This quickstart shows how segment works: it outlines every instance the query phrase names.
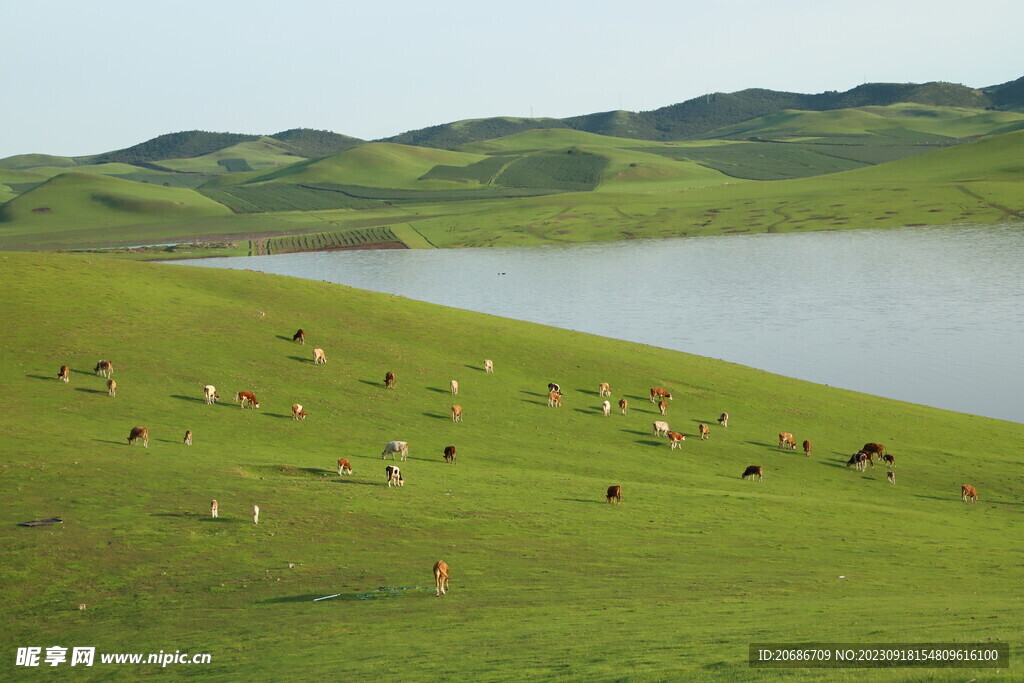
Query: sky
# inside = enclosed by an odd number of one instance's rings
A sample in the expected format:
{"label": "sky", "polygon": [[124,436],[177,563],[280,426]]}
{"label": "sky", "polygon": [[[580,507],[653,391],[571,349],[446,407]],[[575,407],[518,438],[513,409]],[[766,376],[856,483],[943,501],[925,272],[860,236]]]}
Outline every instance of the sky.
{"label": "sky", "polygon": [[952,82],[980,88],[1024,77],[1020,32],[1024,24],[1024,4],[1018,0],[856,0],[747,0],[521,1],[352,2],[348,0],[177,0],[173,2],[50,0],[0,0],[0,158],[25,153],[82,156],[125,148],[163,134],[188,130],[266,134],[302,127],[328,130],[369,140],[457,120],[498,116],[564,117],[620,109],[646,111],[714,92],[731,92],[753,87],[804,93],[847,90],[865,82]]}

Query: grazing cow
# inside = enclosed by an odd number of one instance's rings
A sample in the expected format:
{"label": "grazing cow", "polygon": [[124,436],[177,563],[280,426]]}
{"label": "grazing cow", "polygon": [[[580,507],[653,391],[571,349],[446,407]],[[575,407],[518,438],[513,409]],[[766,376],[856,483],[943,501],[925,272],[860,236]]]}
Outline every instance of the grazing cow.
{"label": "grazing cow", "polygon": [[148,428],[137,426],[131,429],[128,439],[129,445],[133,445],[138,440],[142,440],[143,446],[148,448]]}
{"label": "grazing cow", "polygon": [[973,486],[967,484],[963,484],[961,489],[963,502],[967,502],[969,498],[972,502],[976,503],[978,499],[978,494],[976,490]]}
{"label": "grazing cow", "polygon": [[561,394],[560,385],[556,383],[548,383],[548,389],[549,393],[552,392],[556,393]]}
{"label": "grazing cow", "polygon": [[314,364],[326,364],[326,357],[323,349],[318,348],[313,351]]}
{"label": "grazing cow", "polygon": [[301,404],[292,404],[292,420],[303,420],[307,417],[309,413],[305,411]]}
{"label": "grazing cow", "polygon": [[459,389],[459,382],[454,379],[450,381],[450,388],[452,395],[458,395]]}
{"label": "grazing cow", "polygon": [[622,415],[627,415],[628,403],[627,398],[623,398],[618,401],[618,405],[620,408]]}
{"label": "grazing cow", "polygon": [[667,414],[668,403],[664,400],[658,400],[658,407],[661,415],[664,416]]}
{"label": "grazing cow", "polygon": [[485,373],[493,373],[494,370],[493,365],[493,361],[485,358],[484,363]]}
{"label": "grazing cow", "polygon": [[213,404],[217,402],[220,398],[218,394],[214,385],[206,385],[204,388],[204,400],[206,404]]}
{"label": "grazing cow", "polygon": [[749,477],[753,480],[756,475],[758,482],[763,481],[763,470],[762,466],[748,466],[741,477],[743,480]]}
{"label": "grazing cow", "polygon": [[560,407],[562,403],[561,402],[562,396],[559,392],[551,391],[548,395],[548,403],[549,407]]}
{"label": "grazing cow", "polygon": [[385,387],[391,389],[395,388],[396,380],[394,373],[390,371],[387,371],[385,377]]}
{"label": "grazing cow", "polygon": [[700,434],[701,440],[705,440],[709,439],[709,435],[710,431],[708,426],[704,423],[700,423],[698,428]]}
{"label": "grazing cow", "polygon": [[665,389],[660,387],[652,387],[650,390],[650,399],[651,403],[655,402],[656,398],[667,398],[668,400],[672,400],[672,394]]}
{"label": "grazing cow", "polygon": [[193,433],[191,430],[186,430],[183,441],[184,444],[190,446],[192,445],[192,441]]}
{"label": "grazing cow", "polygon": [[611,408],[611,404],[607,399],[601,403],[603,413],[605,417],[609,417]]}
{"label": "grazing cow", "polygon": [[877,443],[866,443],[859,452],[860,452],[880,457],[885,454],[886,450],[885,446]]}
{"label": "grazing cow", "polygon": [[802,444],[803,450],[806,457],[810,457],[812,450],[812,443],[808,440],[804,440]]}
{"label": "grazing cow", "polygon": [[113,369],[112,362],[105,360],[99,360],[93,371],[98,375],[101,375],[109,379],[112,375]]}
{"label": "grazing cow", "polygon": [[686,439],[685,435],[677,432],[669,431],[667,434],[669,441],[671,450],[681,447],[681,443]]}
{"label": "grazing cow", "polygon": [[440,560],[433,566],[433,571],[436,587],[436,595],[439,596],[446,593],[449,586],[449,568],[446,562]]}
{"label": "grazing cow", "polygon": [[723,412],[718,419],[719,424],[724,427],[727,427],[728,425],[729,414],[727,412]]}
{"label": "grazing cow", "polygon": [[108,395],[112,397],[116,397],[116,389],[117,385],[116,381],[111,378],[107,380]]}
{"label": "grazing cow", "polygon": [[297,341],[304,346],[305,338],[305,333],[303,329],[299,329],[293,336],[293,342]]}
{"label": "grazing cow", "polygon": [[857,471],[865,471],[869,461],[871,461],[873,468],[873,462],[870,455],[860,452],[853,454],[847,463],[847,467],[853,465]]}
{"label": "grazing cow", "polygon": [[653,436],[662,436],[667,434],[670,430],[668,423],[664,421],[653,421]]}
{"label": "grazing cow", "polygon": [[241,409],[245,409],[247,403],[250,407],[258,409],[260,405],[254,393],[249,391],[241,391],[236,392],[235,399],[240,405]]}
{"label": "grazing cow", "polygon": [[891,470],[887,472],[887,479],[891,484],[895,484],[896,480],[896,476],[894,471]]}
{"label": "grazing cow", "polygon": [[389,465],[386,468],[386,474],[387,484],[389,488],[393,485],[398,486],[404,486],[404,480],[400,472],[400,470],[397,466]]}
{"label": "grazing cow", "polygon": [[211,503],[211,518],[218,518],[219,514],[219,509],[218,502],[215,498]]}
{"label": "grazing cow", "polygon": [[611,393],[609,384],[602,381],[599,385],[599,397],[611,396]]}
{"label": "grazing cow", "polygon": [[253,515],[254,523],[258,525],[260,509],[259,506],[254,504],[252,507],[252,511]]}
{"label": "grazing cow", "polygon": [[887,468],[894,468],[895,464],[895,456],[888,454],[882,455],[882,460],[886,465]]}
{"label": "grazing cow", "polygon": [[796,450],[796,444],[793,435],[790,433],[778,433],[778,449],[788,448],[792,450]]}
{"label": "grazing cow", "polygon": [[608,487],[606,495],[606,502],[611,503],[620,504],[622,499],[622,493],[621,486],[617,485],[613,485]]}
{"label": "grazing cow", "polygon": [[443,452],[445,461],[451,463],[456,463],[457,458],[456,447],[453,445],[444,448],[444,452]]}
{"label": "grazing cow", "polygon": [[61,365],[57,378],[65,383],[69,383],[69,366],[65,365]]}
{"label": "grazing cow", "polygon": [[352,475],[353,473],[350,463],[347,459],[343,458],[339,458],[337,462],[338,464],[338,472],[339,476],[343,476],[345,474]]}
{"label": "grazing cow", "polygon": [[451,415],[453,422],[461,422],[463,413],[461,405],[451,405]]}
{"label": "grazing cow", "polygon": [[394,461],[396,453],[400,455],[403,461],[407,459],[408,455],[409,446],[408,442],[400,441],[391,441],[386,444],[382,454],[382,459],[386,459],[387,454],[392,454],[392,458]]}

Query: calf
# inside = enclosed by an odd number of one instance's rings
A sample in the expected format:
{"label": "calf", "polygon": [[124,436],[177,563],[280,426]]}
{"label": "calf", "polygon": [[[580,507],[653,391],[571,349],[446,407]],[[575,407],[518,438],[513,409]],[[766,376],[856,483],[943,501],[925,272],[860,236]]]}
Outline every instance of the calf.
{"label": "calf", "polygon": [[698,428],[700,434],[701,440],[705,440],[709,439],[709,435],[710,431],[708,426],[704,423],[700,423]]}
{"label": "calf", "polygon": [[606,502],[611,503],[620,504],[622,499],[622,493],[621,486],[617,485],[613,485],[608,487],[606,495]]}
{"label": "calf", "polygon": [[260,509],[259,506],[254,504],[252,507],[252,511],[253,515],[254,523],[258,525]]}
{"label": "calf", "polygon": [[484,362],[485,373],[493,373],[494,369],[492,360],[486,359]]}
{"label": "calf", "polygon": [[887,472],[887,479],[891,484],[895,484],[896,480],[896,476],[894,471],[891,470]]}
{"label": "calf", "polygon": [[802,444],[803,450],[806,457],[810,457],[812,449],[812,443],[808,440],[804,440]]}
{"label": "calf", "polygon": [[236,392],[235,399],[240,405],[241,409],[245,409],[247,403],[250,407],[258,409],[260,405],[254,393],[249,391],[241,391]]}
{"label": "calf", "polygon": [[445,447],[443,454],[443,456],[446,462],[452,463],[456,463],[457,456],[456,447],[453,445]]}
{"label": "calf", "polygon": [[305,333],[303,329],[299,329],[293,336],[293,342],[297,341],[304,346],[305,338]]}
{"label": "calf", "polygon": [[107,380],[108,395],[112,397],[116,397],[116,389],[117,385],[116,381],[111,378]]}
{"label": "calf", "polygon": [[561,402],[562,396],[559,392],[550,391],[548,395],[548,407],[559,407],[563,404]]}
{"label": "calf", "polygon": [[404,486],[404,480],[400,472],[400,470],[397,466],[389,465],[386,468],[386,476],[387,484],[389,488],[393,485],[398,486]]}
{"label": "calf", "polygon": [[313,354],[314,364],[326,364],[326,357],[324,352],[322,348],[314,349]]}
{"label": "calf", "polygon": [[653,436],[662,436],[667,434],[670,430],[668,423],[664,421],[653,421]]}
{"label": "calf", "polygon": [[301,404],[292,404],[292,410],[291,414],[293,420],[303,420],[307,417],[309,413],[305,411]]}
{"label": "calf", "polygon": [[723,412],[718,419],[719,424],[724,427],[727,427],[728,425],[729,414],[727,412]]}
{"label": "calf", "polygon": [[667,401],[663,400],[659,400],[657,404],[661,415],[664,416],[667,414],[667,409],[668,405]]}
{"label": "calf", "polygon": [[451,405],[451,415],[453,422],[461,422],[463,418],[463,411],[461,405]]}
{"label": "calf", "polygon": [[343,458],[339,458],[337,462],[338,466],[338,472],[339,476],[343,476],[345,474],[352,475],[353,473],[350,463],[347,459]]}
{"label": "calf", "polygon": [[669,431],[667,434],[669,441],[671,450],[681,447],[681,443],[686,439],[685,435],[677,432]]}
{"label": "calf", "polygon": [[793,435],[790,433],[778,433],[778,449],[788,448],[792,450],[796,450],[796,444]]}
{"label": "calf", "polygon": [[450,389],[452,395],[458,395],[459,389],[459,383],[454,379],[450,381]]}
{"label": "calf", "polygon": [[213,404],[217,402],[220,398],[218,394],[214,385],[205,385],[204,388],[204,400],[206,404]]}
{"label": "calf", "polygon": [[68,365],[61,365],[57,378],[65,383],[69,383],[69,374],[70,370]]}
{"label": "calf", "polygon": [[621,411],[621,415],[627,415],[628,403],[627,398],[623,398],[618,401],[618,405]]}
{"label": "calf", "polygon": [[882,455],[882,460],[886,465],[886,467],[892,469],[895,465],[895,460],[894,456],[889,454]]}
{"label": "calf", "polygon": [[148,448],[148,428],[137,426],[131,429],[128,441],[129,445],[134,445],[135,441],[141,440],[144,447]]}
{"label": "calf", "polygon": [[394,373],[390,371],[387,371],[385,377],[385,387],[389,389],[395,388],[396,383],[396,379]]}
{"label": "calf", "polygon": [[753,480],[756,475],[758,482],[763,481],[763,470],[762,466],[748,466],[741,477],[743,480],[749,477]]}
{"label": "calf", "polygon": [[446,593],[449,586],[449,568],[446,562],[440,560],[433,566],[433,571],[436,587],[436,595],[439,596]]}
{"label": "calf", "polygon": [[608,400],[604,400],[601,405],[603,413],[605,417],[609,417],[611,408],[611,404]]}
{"label": "calf", "polygon": [[211,501],[211,518],[218,518],[219,514],[219,510],[218,501],[215,499]]}
{"label": "calf", "polygon": [[193,433],[191,430],[186,430],[183,441],[184,444],[190,446],[192,445],[192,441]]}
{"label": "calf", "polygon": [[402,461],[406,460],[408,456],[409,446],[408,442],[400,441],[391,441],[386,444],[382,454],[382,459],[386,459],[387,454],[392,454],[393,461],[395,458],[395,454],[400,454]]}
{"label": "calf", "polygon": [[973,486],[967,484],[963,484],[961,489],[963,502],[967,502],[969,498],[972,502],[976,503],[978,499],[978,494],[976,490]]}
{"label": "calf", "polygon": [[672,394],[665,389],[660,387],[652,387],[650,390],[650,400],[653,404],[657,398],[667,398],[668,400],[672,400]]}
{"label": "calf", "polygon": [[611,396],[611,393],[609,384],[602,381],[599,385],[599,397]]}
{"label": "calf", "polygon": [[847,467],[853,465],[857,471],[865,471],[869,461],[871,461],[873,466],[870,456],[861,452],[853,454],[847,463]]}
{"label": "calf", "polygon": [[112,375],[113,369],[112,362],[105,360],[99,360],[93,371],[98,375],[101,375],[109,379]]}

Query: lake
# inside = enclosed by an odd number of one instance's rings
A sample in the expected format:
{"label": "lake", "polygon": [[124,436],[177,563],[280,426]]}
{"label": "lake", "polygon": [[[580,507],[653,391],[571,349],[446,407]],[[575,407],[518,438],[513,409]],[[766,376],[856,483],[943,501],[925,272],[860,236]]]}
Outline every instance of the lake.
{"label": "lake", "polygon": [[527,248],[341,251],[179,261],[194,266],[250,269],[320,280],[713,357],[801,379],[912,402],[1024,423],[1024,223],[995,225],[939,227],[683,238]]}

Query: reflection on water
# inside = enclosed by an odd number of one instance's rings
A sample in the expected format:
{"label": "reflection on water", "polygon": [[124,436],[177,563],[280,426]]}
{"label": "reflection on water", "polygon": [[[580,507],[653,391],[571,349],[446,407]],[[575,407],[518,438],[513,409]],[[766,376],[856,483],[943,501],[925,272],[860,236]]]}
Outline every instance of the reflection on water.
{"label": "reflection on water", "polygon": [[321,280],[714,357],[820,383],[961,411],[1024,422],[1022,343],[1024,336],[1024,225],[1001,225],[692,238],[529,248],[325,252],[193,261],[192,265],[251,269]]}

